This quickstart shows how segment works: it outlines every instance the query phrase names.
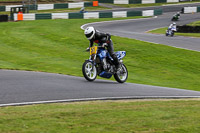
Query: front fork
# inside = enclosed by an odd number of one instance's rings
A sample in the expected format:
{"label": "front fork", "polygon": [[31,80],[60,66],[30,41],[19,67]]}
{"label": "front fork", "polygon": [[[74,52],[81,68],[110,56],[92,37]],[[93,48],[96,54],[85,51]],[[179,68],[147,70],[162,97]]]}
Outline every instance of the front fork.
{"label": "front fork", "polygon": [[89,60],[92,64],[92,72],[93,70],[93,69],[96,64],[95,61],[96,63],[96,53],[95,55],[91,55],[89,59]]}

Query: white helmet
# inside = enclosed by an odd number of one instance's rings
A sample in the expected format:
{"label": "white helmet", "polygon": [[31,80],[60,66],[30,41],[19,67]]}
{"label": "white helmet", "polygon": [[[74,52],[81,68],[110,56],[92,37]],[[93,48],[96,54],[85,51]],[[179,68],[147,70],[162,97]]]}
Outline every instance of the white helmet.
{"label": "white helmet", "polygon": [[176,25],[175,21],[174,23],[173,21],[173,25]]}
{"label": "white helmet", "polygon": [[95,30],[94,27],[87,27],[84,32],[84,33],[88,40],[94,39],[93,38],[95,34]]}

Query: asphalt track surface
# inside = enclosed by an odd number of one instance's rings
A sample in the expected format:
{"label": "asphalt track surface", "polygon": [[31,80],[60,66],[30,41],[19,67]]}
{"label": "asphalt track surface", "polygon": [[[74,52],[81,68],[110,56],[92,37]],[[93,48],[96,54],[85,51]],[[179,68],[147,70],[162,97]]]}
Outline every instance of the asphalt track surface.
{"label": "asphalt track surface", "polygon": [[[78,101],[97,100],[131,99],[152,98],[185,98],[200,97],[200,92],[181,89],[162,87],[153,86],[137,84],[129,83],[120,84],[114,81],[102,80],[98,80],[98,79],[93,82],[88,82],[82,77],[78,77],[56,74],[37,72],[24,71],[6,70],[0,70],[0,106],[17,105],[21,105],[43,103],[66,102]],[[200,39],[196,38],[184,37],[174,36],[176,37],[166,37],[163,35],[157,35],[146,33],[145,32],[152,29],[162,27],[167,27],[171,23],[170,20],[171,17],[174,12],[165,14],[156,18],[151,18],[135,20],[131,20],[117,21],[101,23],[89,24],[94,26],[101,31],[105,31],[110,33],[114,35],[131,38],[135,38],[141,40],[153,42],[191,50],[200,51]],[[200,14],[186,14],[181,16],[181,20],[176,23],[181,24],[188,23],[200,19]]]}
{"label": "asphalt track surface", "polygon": [[[83,28],[87,27],[88,26],[93,26],[98,30],[110,33],[113,35],[130,38],[134,38],[134,39],[157,43],[176,47],[181,48],[197,51],[200,51],[200,38],[186,37],[181,36],[167,37],[165,35],[155,34],[146,33],[147,31],[158,28],[163,27],[167,27],[172,23],[171,19],[172,15],[176,12],[171,12],[173,13],[164,13],[164,15],[152,18],[138,19],[122,20],[118,21],[102,22],[84,25]],[[197,14],[181,14],[181,16],[180,21],[176,21],[177,25],[182,25],[187,24],[191,22],[200,20],[200,13],[195,13]]]}
{"label": "asphalt track surface", "polygon": [[[171,12],[175,12],[182,11],[180,10],[184,7],[193,7],[200,6],[200,2],[196,2],[198,3],[194,3],[188,4],[189,3],[183,4],[174,4],[159,6],[142,7],[126,8],[115,6],[103,4],[100,3],[100,6],[104,6],[109,8],[113,8],[112,9],[106,10],[99,10],[99,12],[118,11],[136,11],[151,10],[158,9],[162,9],[164,13]],[[95,12],[97,11],[93,11],[91,12]]]}

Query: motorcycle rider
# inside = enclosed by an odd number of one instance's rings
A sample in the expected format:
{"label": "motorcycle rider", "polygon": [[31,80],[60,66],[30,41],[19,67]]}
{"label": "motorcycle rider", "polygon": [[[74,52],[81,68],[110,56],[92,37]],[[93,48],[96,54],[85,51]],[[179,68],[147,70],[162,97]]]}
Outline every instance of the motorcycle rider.
{"label": "motorcycle rider", "polygon": [[180,18],[180,12],[177,12],[177,13],[173,15],[173,18],[177,20]]}
{"label": "motorcycle rider", "polygon": [[179,19],[180,17],[180,12],[177,12],[176,15]]}
{"label": "motorcycle rider", "polygon": [[168,29],[167,29],[165,34],[167,35],[165,36],[171,35],[169,36],[174,36],[174,33],[177,31],[176,24],[174,21],[173,23],[169,25]]}
{"label": "motorcycle rider", "polygon": [[[113,58],[115,66],[116,66],[117,71],[121,70],[120,69],[120,66],[119,61],[117,57],[114,52],[114,50],[113,43],[111,39],[111,35],[107,33],[102,33],[97,30],[96,31],[94,27],[87,27],[84,32],[84,33],[86,37],[90,42],[89,47],[92,47],[93,45],[93,43],[107,44],[107,49],[112,58]],[[89,50],[89,48],[86,49]]]}
{"label": "motorcycle rider", "polygon": [[86,11],[85,12],[85,7],[83,7],[80,9],[80,13],[85,13]]}
{"label": "motorcycle rider", "polygon": [[176,24],[174,21],[173,23],[169,25],[168,30],[173,30],[174,32],[177,31]]}

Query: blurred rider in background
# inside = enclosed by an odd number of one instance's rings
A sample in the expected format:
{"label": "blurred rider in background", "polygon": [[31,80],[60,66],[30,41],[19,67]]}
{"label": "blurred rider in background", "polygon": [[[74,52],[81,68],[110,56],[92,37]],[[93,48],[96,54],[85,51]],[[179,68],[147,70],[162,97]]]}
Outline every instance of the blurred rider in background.
{"label": "blurred rider in background", "polygon": [[177,31],[176,24],[174,21],[173,23],[169,25],[168,30],[173,30],[175,33]]}
{"label": "blurred rider in background", "polygon": [[177,12],[177,13],[173,15],[172,21],[178,21],[180,18],[180,12]]}
{"label": "blurred rider in background", "polygon": [[180,17],[180,12],[178,12],[174,15],[179,19]]}
{"label": "blurred rider in background", "polygon": [[86,7],[82,7],[80,11],[80,13],[86,13],[85,8]]}

